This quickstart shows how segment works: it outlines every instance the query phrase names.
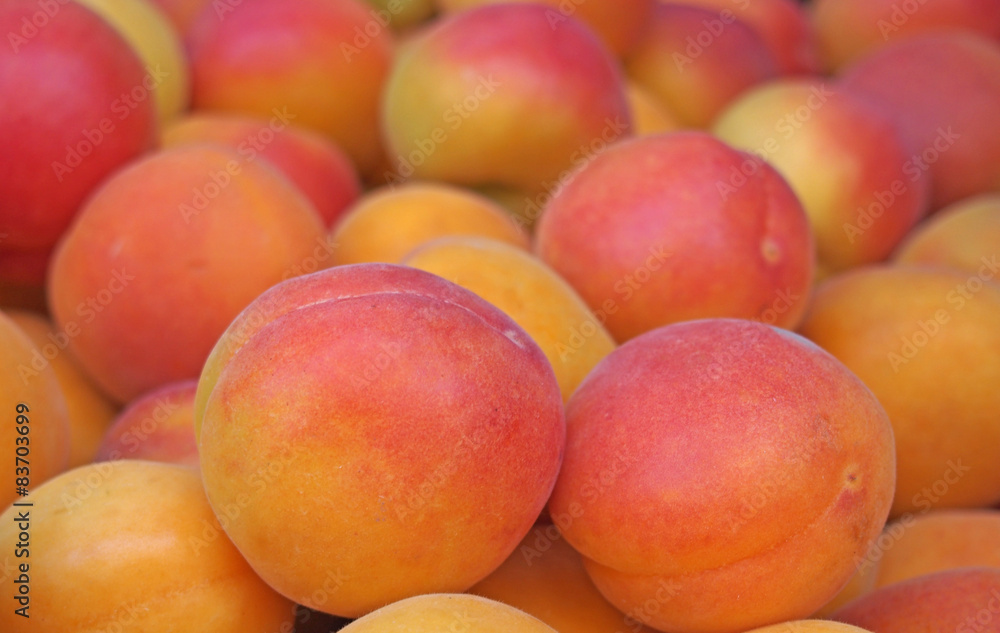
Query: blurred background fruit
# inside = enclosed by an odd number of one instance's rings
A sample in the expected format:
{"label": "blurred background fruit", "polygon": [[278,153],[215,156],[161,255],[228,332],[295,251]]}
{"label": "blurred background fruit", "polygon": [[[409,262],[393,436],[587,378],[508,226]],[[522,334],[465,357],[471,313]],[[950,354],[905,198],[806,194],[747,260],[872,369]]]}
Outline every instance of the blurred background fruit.
{"label": "blurred background fruit", "polygon": [[300,191],[271,166],[248,160],[224,146],[194,145],[160,151],[116,174],[90,198],[54,256],[48,289],[53,318],[60,329],[74,326],[80,330],[69,345],[92,379],[111,397],[122,403],[165,383],[197,377],[210,350],[232,319],[261,292],[289,276],[330,264],[320,216]]}

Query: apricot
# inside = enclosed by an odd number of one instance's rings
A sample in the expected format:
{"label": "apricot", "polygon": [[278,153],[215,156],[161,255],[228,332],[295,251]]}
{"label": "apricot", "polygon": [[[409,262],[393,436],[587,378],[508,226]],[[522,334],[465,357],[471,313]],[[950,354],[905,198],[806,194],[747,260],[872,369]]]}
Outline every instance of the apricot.
{"label": "apricot", "polygon": [[729,10],[721,12],[707,8],[670,3],[656,5],[650,26],[638,45],[624,62],[628,77],[645,89],[676,117],[682,127],[707,128],[728,103],[751,86],[779,75],[778,62],[758,33]]}
{"label": "apricot", "polygon": [[513,221],[504,208],[486,197],[464,189],[440,183],[409,183],[398,187],[377,189],[362,196],[335,226],[330,239],[334,245],[333,260],[337,265],[371,262],[397,263],[418,246],[440,237],[462,235],[492,238],[525,249],[529,247],[529,235]]}
{"label": "apricot", "polygon": [[[554,27],[572,17],[585,23],[615,55],[621,57],[628,54],[634,47],[648,26],[655,0],[589,0],[581,2],[565,2],[565,0],[542,0],[543,4],[551,5],[547,16]],[[499,2],[497,0],[435,0],[438,7],[447,12],[453,12],[487,4]]]}
{"label": "apricot", "polygon": [[[630,136],[632,127],[619,63],[586,26],[574,17],[563,19],[559,11],[539,3],[510,2],[480,6],[441,17],[399,49],[384,91],[381,120],[392,168],[384,174],[387,181],[397,183],[406,179],[437,180],[465,186],[505,185],[532,192],[574,167],[589,148]],[[616,8],[620,3],[591,1]]]}
{"label": "apricot", "polygon": [[9,422],[0,426],[0,441],[8,450],[8,462],[11,467],[9,482],[0,488],[0,507],[6,507],[18,498],[17,488],[23,488],[29,491],[63,471],[68,465],[70,445],[70,425],[68,409],[54,369],[47,364],[35,369],[33,365],[35,347],[31,340],[8,316],[0,311],[0,398]]}
{"label": "apricot", "polygon": [[897,244],[928,210],[929,179],[921,171],[912,169],[909,148],[887,112],[867,100],[822,79],[779,79],[750,89],[729,105],[715,121],[712,131],[724,141],[740,149],[760,155],[782,174],[803,204],[816,238],[818,265],[822,276],[850,267],[886,259]]}
{"label": "apricot", "polygon": [[198,467],[198,455],[195,435],[193,410],[197,381],[189,380],[165,385],[139,397],[130,403],[113,422],[103,437],[94,461],[111,461],[121,459],[142,459]]}
{"label": "apricot", "polygon": [[935,509],[989,506],[1000,500],[1000,461],[996,460],[995,448],[1000,442],[1000,393],[995,386],[1000,383],[1000,285],[989,280],[995,273],[987,269],[984,276],[904,266],[874,266],[850,270],[819,284],[800,332],[843,362],[872,390],[887,411],[894,430],[898,470],[892,515]]}
{"label": "apricot", "polygon": [[897,263],[925,265],[945,267],[977,275],[985,266],[994,268],[1000,265],[1000,194],[985,194],[956,202],[941,210],[913,229],[897,247],[891,260]]}
{"label": "apricot", "polygon": [[560,465],[565,430],[561,397],[554,373],[541,350],[513,320],[475,294],[432,274],[403,266],[361,264],[339,266],[277,284],[248,306],[222,336],[206,363],[199,383],[195,409],[203,481],[212,507],[230,519],[225,530],[252,566],[273,588],[302,605],[336,615],[355,618],[396,600],[423,593],[464,591],[498,567],[527,533],[547,501]]}
{"label": "apricot", "polygon": [[813,4],[812,18],[826,70],[834,71],[870,54],[889,43],[924,33],[947,30],[962,30],[976,33],[1000,41],[1000,5],[990,0],[945,0],[900,2],[896,0],[816,0]]}
{"label": "apricot", "polygon": [[887,528],[886,533],[890,538],[877,565],[876,587],[881,587],[912,578],[950,569],[968,566],[986,566],[1000,568],[1000,511],[993,509],[978,510],[938,510],[914,517],[905,515]]}
{"label": "apricot", "polygon": [[197,377],[211,348],[233,318],[261,292],[283,279],[330,263],[320,217],[299,190],[269,166],[245,161],[236,151],[220,146],[201,145],[164,150],[138,161],[109,179],[89,200],[53,257],[48,292],[55,325],[70,335],[70,348],[90,377],[117,402],[126,402],[161,384]]}
{"label": "apricot", "polygon": [[468,590],[471,593],[504,603],[537,617],[558,631],[581,633],[620,633],[623,629],[636,633],[655,633],[650,629],[613,607],[598,591],[585,571],[581,557],[562,537],[554,524],[539,524],[534,527],[505,562],[491,574]]}
{"label": "apricot", "polygon": [[181,40],[166,14],[151,0],[76,0],[81,4],[92,10],[110,23],[133,48],[138,53],[146,72],[142,87],[150,91],[156,104],[160,124],[166,124],[188,108],[190,97],[190,73]]}
{"label": "apricot", "polygon": [[38,313],[23,311],[10,311],[6,314],[31,340],[33,348],[31,368],[49,365],[55,373],[66,404],[69,422],[69,468],[87,464],[93,461],[102,438],[118,411],[118,407],[94,385],[81,368],[69,349],[69,336],[65,331],[57,330],[48,318]]}
{"label": "apricot", "polygon": [[671,4],[688,4],[721,11],[729,11],[756,31],[777,61],[782,74],[814,74],[821,70],[819,43],[809,16],[801,3],[789,0],[669,0]]}
{"label": "apricot", "polygon": [[[23,501],[31,506],[10,506],[0,517],[0,544],[5,552],[13,552],[20,542],[29,554],[15,560],[20,566],[0,584],[10,604],[0,611],[0,629],[10,633],[33,633],[44,631],[155,633],[209,631],[216,633],[271,633],[290,629],[294,605],[273,591],[255,574],[226,536],[207,502],[199,475],[190,468],[136,460],[92,464],[68,471],[38,487]],[[14,611],[23,607],[25,618]]]}
{"label": "apricot", "polygon": [[554,370],[565,402],[597,362],[617,347],[611,336],[570,286],[551,269],[535,257],[521,249],[497,241],[477,238],[444,238],[425,244],[400,263],[432,273],[470,290],[502,310],[523,328],[541,348]]}
{"label": "apricot", "polygon": [[458,594],[425,594],[401,600],[387,605],[349,624],[340,631],[344,633],[436,633],[442,631],[458,631],[462,633],[508,633],[515,631],[522,633],[556,633],[553,629],[536,618],[505,604],[477,596]]}
{"label": "apricot", "polygon": [[854,572],[854,558],[865,554],[885,523],[892,498],[895,468],[891,426],[884,411],[869,389],[836,358],[792,332],[746,320],[702,319],[660,327],[622,345],[597,365],[567,403],[567,444],[563,464],[548,507],[554,524],[584,559],[584,565],[598,589],[617,608],[648,626],[670,632],[736,632],[808,616],[836,595]]}
{"label": "apricot", "polygon": [[348,156],[330,140],[313,131],[296,127],[276,117],[267,119],[229,114],[216,114],[199,112],[178,119],[162,131],[162,143],[165,148],[196,143],[215,142],[234,148],[247,162],[263,158],[279,170],[309,198],[327,227],[332,226],[361,193],[359,178]]}
{"label": "apricot", "polygon": [[619,343],[664,324],[691,319],[721,317],[756,319],[784,327],[795,327],[804,312],[814,268],[814,240],[803,207],[782,177],[760,159],[736,150],[704,132],[689,131],[643,137],[619,143],[594,158],[551,197],[534,232],[536,253],[577,291]]}
{"label": "apricot", "polygon": [[977,567],[967,567],[922,576],[881,588],[850,603],[832,615],[833,619],[865,628],[878,633],[911,633],[915,631],[934,631],[962,633],[1000,633],[1000,569]]}
{"label": "apricot", "polygon": [[365,175],[375,168],[382,154],[378,117],[380,96],[392,62],[393,38],[391,28],[381,26],[368,5],[360,0],[256,0],[252,2],[217,2],[199,14],[185,36],[192,69],[192,104],[195,109],[233,112],[268,118],[280,112],[297,125],[320,131],[350,155],[358,170]]}
{"label": "apricot", "polygon": [[[68,227],[84,200],[102,180],[155,145],[157,129],[156,107],[143,82],[145,75],[140,58],[115,29],[95,13],[75,2],[62,2],[50,17],[35,0],[6,0],[0,4],[0,29],[8,43],[0,48],[0,136],[5,146],[0,161],[0,234],[4,235],[0,252],[48,253]],[[36,18],[43,26],[31,23]]]}
{"label": "apricot", "polygon": [[911,152],[910,171],[927,172],[931,179],[932,211],[967,197],[987,192],[1000,192],[1000,123],[992,114],[1000,100],[1000,43],[968,32],[946,31],[918,35],[889,43],[844,69],[841,76],[843,87],[879,102],[888,108],[900,127]]}

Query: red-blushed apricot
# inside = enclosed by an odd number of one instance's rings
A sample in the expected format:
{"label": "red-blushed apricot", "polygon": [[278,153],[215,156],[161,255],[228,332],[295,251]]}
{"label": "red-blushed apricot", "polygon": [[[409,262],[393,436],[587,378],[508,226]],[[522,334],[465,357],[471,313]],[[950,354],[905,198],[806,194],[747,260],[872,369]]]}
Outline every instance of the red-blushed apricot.
{"label": "red-blushed apricot", "polygon": [[9,480],[0,490],[0,507],[6,507],[18,498],[20,490],[30,491],[63,471],[68,465],[70,445],[70,425],[68,409],[55,371],[50,365],[34,368],[34,346],[31,339],[8,317],[0,311],[0,402],[5,409],[7,423],[0,425],[0,442],[8,450]]}
{"label": "red-blushed apricot", "polygon": [[578,633],[619,633],[625,629],[634,633],[654,633],[653,631],[615,608],[599,593],[586,573],[580,556],[560,535],[557,527],[550,523],[538,523],[505,562],[495,571],[470,589],[469,593],[481,596],[510,605],[538,618],[557,630]]}
{"label": "red-blushed apricot", "polygon": [[139,56],[146,72],[144,87],[150,91],[155,104],[160,124],[166,124],[188,108],[190,99],[190,73],[180,37],[167,16],[152,0],[75,0],[99,15],[116,29]]}
{"label": "red-blushed apricot", "polygon": [[508,633],[514,631],[521,633],[557,633],[553,629],[538,619],[506,604],[482,597],[462,594],[425,594],[401,600],[387,605],[349,624],[341,630],[345,633],[437,633],[441,631],[457,631],[461,633]]}
{"label": "red-blushed apricot", "polygon": [[319,215],[299,190],[271,167],[258,162],[246,162],[236,151],[222,146],[196,145],[161,151],[134,163],[111,178],[89,200],[55,253],[47,289],[55,324],[65,332],[74,331],[69,345],[82,366],[100,387],[119,402],[126,402],[162,384],[197,377],[208,353],[232,319],[261,292],[285,278],[330,263]]}
{"label": "red-blushed apricot", "polygon": [[[0,583],[8,604],[0,612],[0,629],[9,633],[36,633],[40,631],[72,631],[76,633],[167,633],[175,631],[225,633],[278,633],[290,630],[294,606],[258,578],[226,536],[207,502],[200,478],[191,468],[137,460],[92,464],[68,471],[38,487],[22,500],[31,506],[10,506],[0,517],[0,546],[5,552],[24,551],[28,554],[14,559],[18,568]],[[24,606],[23,617],[14,610]]]}
{"label": "red-blushed apricot", "polygon": [[1000,569],[980,567],[967,567],[922,576],[881,588],[848,604],[830,617],[835,620],[859,626],[877,633],[911,633],[918,631],[957,633],[1000,633]]}
{"label": "red-blushed apricot", "polygon": [[95,461],[111,461],[121,459],[142,459],[198,467],[198,456],[193,419],[193,407],[197,384],[195,379],[165,385],[139,397],[129,404],[114,421],[105,434],[97,451]]}
{"label": "red-blushed apricot", "polygon": [[801,4],[791,0],[659,0],[671,4],[689,4],[721,11],[728,11],[753,28],[760,36],[777,61],[782,74],[818,73],[821,69],[818,41],[808,15]]}
{"label": "red-blushed apricot", "polygon": [[332,231],[331,241],[334,245],[333,260],[336,265],[372,262],[398,263],[414,249],[437,238],[465,235],[491,238],[525,249],[530,247],[530,237],[499,204],[473,191],[441,183],[408,183],[398,187],[377,189],[369,192],[347,211]]}
{"label": "red-blushed apricot", "polygon": [[884,260],[896,245],[929,209],[928,180],[922,171],[912,175],[906,170],[910,160],[908,147],[889,115],[875,104],[821,79],[780,79],[750,89],[730,104],[713,124],[713,132],[724,141],[740,149],[760,155],[786,179],[802,203],[816,237],[819,274],[823,276],[856,265]]}
{"label": "red-blushed apricot", "polygon": [[392,60],[393,36],[389,26],[381,26],[368,5],[360,0],[243,0],[238,4],[220,1],[201,12],[185,35],[192,68],[192,102],[194,109],[236,112],[267,118],[281,114],[297,125],[324,132],[349,154],[360,173],[368,173],[376,166],[381,154],[378,116],[380,97]]}
{"label": "red-blushed apricot", "polygon": [[[550,5],[547,16],[553,28],[571,17],[581,20],[597,34],[605,45],[616,55],[623,56],[632,50],[648,26],[655,0],[588,0],[584,2],[566,2],[562,0],[541,0],[542,4]],[[446,12],[454,12],[488,4],[495,4],[499,0],[434,0],[438,7]]]}
{"label": "red-blushed apricot", "polygon": [[705,319],[664,326],[625,343],[597,365],[567,404],[567,446],[561,471],[548,507],[550,516],[571,545],[582,554],[587,571],[602,594],[621,611],[654,628],[674,632],[736,632],[810,615],[836,594],[854,572],[854,557],[864,555],[884,524],[892,497],[895,469],[891,427],[885,412],[869,389],[840,362],[799,335],[747,320]]}
{"label": "red-blushed apricot", "polygon": [[1000,379],[1000,285],[985,277],[944,270],[887,265],[858,268],[835,276],[818,285],[800,332],[843,362],[872,390],[888,413],[894,429],[898,471],[892,516],[944,508],[983,507],[1000,501],[1000,461],[996,460],[995,448],[1000,442],[1000,392],[995,388]]}
{"label": "red-blushed apricot", "polygon": [[881,587],[905,580],[945,570],[969,566],[985,566],[1000,568],[1000,512],[995,509],[976,510],[938,510],[917,516],[905,515],[886,528],[885,534],[888,538],[877,565],[876,587]]}
{"label": "red-blushed apricot", "polygon": [[919,34],[945,30],[962,30],[977,33],[1000,41],[1000,5],[993,0],[945,0],[900,2],[896,0],[817,0],[813,3],[812,17],[825,66],[829,70],[836,70],[892,42]]}
{"label": "red-blushed apricot", "polygon": [[33,251],[51,249],[69,225],[85,197],[107,176],[155,145],[157,116],[139,57],[111,25],[76,2],[62,2],[51,16],[34,0],[6,0],[0,4],[0,29],[7,44],[0,48],[0,137],[4,138],[0,166],[0,251]]}
{"label": "red-blushed apricot", "polygon": [[897,263],[945,267],[971,274],[985,273],[1000,266],[1000,194],[985,194],[959,201],[939,211],[911,231],[897,248],[891,260]]}
{"label": "red-blushed apricot", "polygon": [[399,50],[383,95],[381,119],[392,170],[384,175],[391,182],[411,178],[443,181],[467,186],[502,185],[532,192],[573,166],[592,145],[609,143],[631,134],[631,121],[619,64],[590,30],[573,16],[554,23],[549,18],[559,13],[541,3],[515,3],[487,4],[438,19]]}
{"label": "red-blushed apricot", "polygon": [[200,423],[199,446],[201,468],[210,503],[220,516],[227,516],[226,532],[254,568],[275,589],[302,605],[337,615],[355,618],[395,600],[423,593],[464,591],[498,567],[530,529],[550,494],[560,464],[565,432],[561,397],[553,371],[541,350],[513,320],[476,295],[435,275],[404,266],[362,264],[336,267],[276,285],[248,306],[219,340],[200,378],[195,414]]}
{"label": "red-blushed apricot", "polygon": [[814,241],[803,207],[780,175],[760,159],[734,149],[706,133],[691,131],[638,138],[620,143],[594,158],[554,195],[544,209],[534,237],[538,256],[570,283],[619,342],[668,323],[699,318],[720,317],[751,318],[784,327],[795,327],[804,311],[814,269]]}
{"label": "red-blushed apricot", "polygon": [[542,349],[554,369],[565,402],[593,367],[616,347],[614,340],[570,286],[540,260],[521,249],[493,240],[473,238],[445,238],[427,243],[409,255],[400,263],[432,273],[470,290],[502,310],[521,326]]}
{"label": "red-blushed apricot", "polygon": [[[442,285],[444,280],[429,282],[427,273],[398,266],[378,265],[342,265],[326,270],[320,275],[307,275],[294,278],[261,294],[252,304],[239,313],[216,343],[204,365],[199,381],[194,408],[196,436],[199,435],[208,399],[222,371],[245,344],[259,334],[272,322],[303,306],[339,298],[392,292],[422,294],[420,283],[434,283],[439,292],[458,292],[456,302],[468,300],[467,292],[450,283]],[[400,283],[410,279],[413,283]]]}
{"label": "red-blushed apricot", "polygon": [[69,424],[69,468],[92,463],[102,438],[119,408],[104,394],[100,392],[79,366],[68,347],[70,338],[68,332],[57,330],[49,320],[39,313],[23,311],[10,311],[6,314],[31,340],[33,346],[31,371],[39,371],[48,364],[54,371],[66,402]]}
{"label": "red-blushed apricot", "polygon": [[659,4],[655,7],[651,25],[636,48],[624,63],[630,79],[645,89],[676,117],[683,127],[707,128],[729,102],[751,86],[778,76],[778,63],[757,32],[730,11],[720,12],[700,7],[677,4]]}
{"label": "red-blushed apricot", "polygon": [[951,31],[925,34],[893,42],[860,59],[844,70],[841,79],[845,88],[871,98],[885,105],[899,125],[912,153],[906,172],[913,174],[928,172],[931,178],[932,211],[964,198],[981,193],[1000,191],[1000,121],[993,115],[1000,100],[1000,43],[969,33]]}
{"label": "red-blushed apricot", "polygon": [[797,620],[768,626],[752,630],[745,633],[869,633],[865,630],[851,625],[825,620]]}
{"label": "red-blushed apricot", "polygon": [[274,165],[310,199],[327,227],[332,226],[342,214],[360,195],[359,178],[348,156],[330,140],[310,130],[295,127],[277,118],[266,119],[232,114],[197,112],[178,119],[162,131],[162,144],[166,147],[208,142],[220,143],[234,148],[247,162],[262,158]]}

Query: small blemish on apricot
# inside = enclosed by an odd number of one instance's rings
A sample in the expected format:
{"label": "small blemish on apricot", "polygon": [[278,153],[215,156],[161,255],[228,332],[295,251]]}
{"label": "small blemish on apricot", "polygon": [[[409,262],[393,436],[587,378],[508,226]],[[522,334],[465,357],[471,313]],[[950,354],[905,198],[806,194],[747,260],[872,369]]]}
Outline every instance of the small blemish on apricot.
{"label": "small blemish on apricot", "polygon": [[767,263],[774,264],[781,260],[781,251],[780,247],[776,241],[769,237],[766,237],[761,242],[761,252],[764,259]]}
{"label": "small blemish on apricot", "polygon": [[852,490],[858,489],[861,485],[861,478],[858,466],[855,463],[847,467],[844,472],[844,476],[845,488]]}

